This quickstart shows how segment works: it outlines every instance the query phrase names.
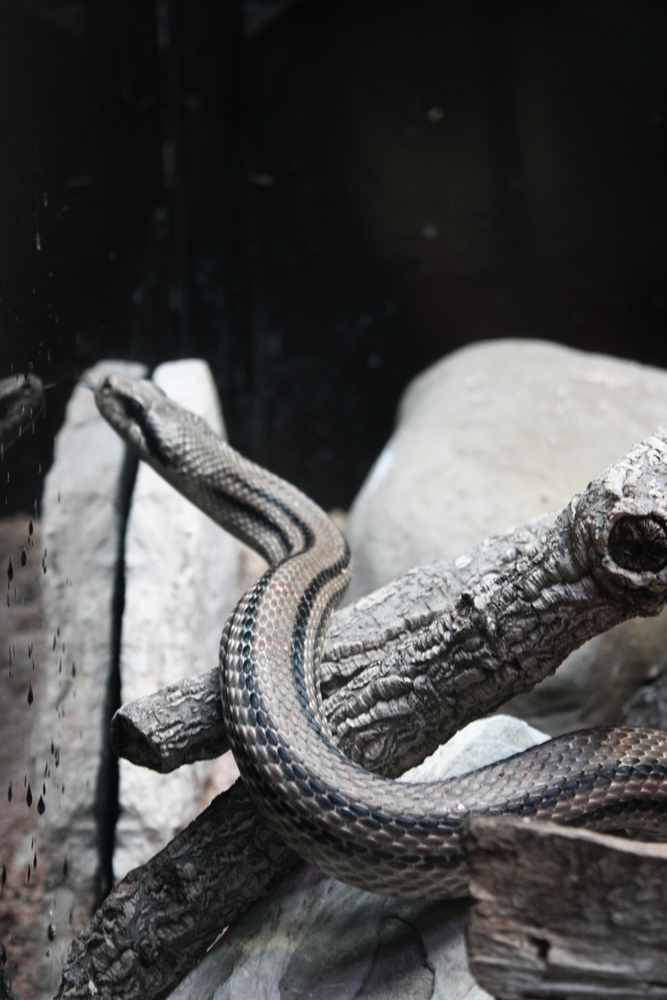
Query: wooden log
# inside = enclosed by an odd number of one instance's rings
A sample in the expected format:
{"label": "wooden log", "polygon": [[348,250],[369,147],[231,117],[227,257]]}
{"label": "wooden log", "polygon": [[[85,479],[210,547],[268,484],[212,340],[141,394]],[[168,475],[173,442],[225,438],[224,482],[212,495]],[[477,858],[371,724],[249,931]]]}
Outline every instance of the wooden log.
{"label": "wooden log", "polygon": [[100,1000],[148,1000],[166,995],[203,956],[224,927],[248,907],[248,898],[258,898],[270,890],[300,859],[278,839],[256,809],[240,781],[216,798],[211,805],[147,864],[129,873],[114,889],[70,947],[57,1000],[96,997]]}
{"label": "wooden log", "polygon": [[217,758],[231,748],[224,727],[220,694],[219,671],[217,667],[200,675],[192,676],[121,706],[111,721],[110,734],[111,747],[114,753],[138,766],[145,767],[161,773],[170,773],[185,764]]}
{"label": "wooden log", "polygon": [[[399,675],[413,687],[421,671],[414,668],[414,649],[428,642],[428,629],[452,608],[462,593],[515,567],[518,560],[533,551],[553,525],[556,515],[552,513],[483,543],[461,557],[418,568],[334,615],[329,627],[322,662],[323,711],[342,749],[368,768],[392,775],[418,763],[469,721],[489,713],[506,695],[487,683],[480,683],[478,693],[469,679],[465,698],[457,697],[456,691],[441,699],[430,726],[414,726],[414,704],[405,696],[389,701],[378,693],[377,680],[382,673],[386,690],[388,677],[382,672],[391,654],[397,657],[389,681]],[[207,673],[191,677],[122,706],[111,721],[111,746],[116,755],[165,774],[187,763],[212,758],[229,749],[222,716],[219,689],[219,672],[217,667]],[[541,665],[540,677],[556,668],[554,658]],[[382,701],[382,713],[372,710]]]}
{"label": "wooden log", "polygon": [[467,841],[474,904],[466,930],[471,971],[481,986],[499,1000],[556,1000],[667,1000],[667,845],[641,842],[547,823],[504,817],[483,817],[471,821]]}

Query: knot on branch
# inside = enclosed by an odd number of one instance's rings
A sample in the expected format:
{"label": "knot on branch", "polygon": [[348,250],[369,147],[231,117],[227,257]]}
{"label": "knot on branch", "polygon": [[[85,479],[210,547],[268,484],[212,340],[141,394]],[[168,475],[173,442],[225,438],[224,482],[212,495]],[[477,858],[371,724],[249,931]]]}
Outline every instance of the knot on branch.
{"label": "knot on branch", "polygon": [[667,567],[667,527],[661,519],[654,515],[647,516],[625,516],[616,521],[610,533],[608,545],[610,556],[617,565],[625,569],[638,572],[646,571],[656,573]]}

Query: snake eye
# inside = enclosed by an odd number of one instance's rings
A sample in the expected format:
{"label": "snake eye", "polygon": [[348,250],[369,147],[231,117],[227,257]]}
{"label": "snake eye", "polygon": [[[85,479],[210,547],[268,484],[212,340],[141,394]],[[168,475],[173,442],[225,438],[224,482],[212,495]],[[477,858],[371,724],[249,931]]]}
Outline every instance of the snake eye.
{"label": "snake eye", "polygon": [[124,399],[124,408],[126,416],[130,419],[135,420],[140,420],[144,415],[144,407],[139,401],[132,397]]}
{"label": "snake eye", "polygon": [[111,392],[112,388],[112,382],[110,377],[106,377],[102,383],[99,390],[102,394],[107,395]]}

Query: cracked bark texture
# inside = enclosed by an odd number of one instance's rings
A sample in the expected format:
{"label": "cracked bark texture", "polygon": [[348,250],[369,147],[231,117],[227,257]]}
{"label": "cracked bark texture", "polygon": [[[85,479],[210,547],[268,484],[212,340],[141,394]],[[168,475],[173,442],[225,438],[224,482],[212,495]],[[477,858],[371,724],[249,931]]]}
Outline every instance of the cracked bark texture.
{"label": "cracked bark texture", "polygon": [[468,922],[467,939],[471,970],[483,988],[500,1000],[516,1000],[561,997],[571,1000],[667,998],[667,922],[664,905],[667,888],[667,845],[628,841],[603,834],[504,817],[485,817],[472,820],[468,836],[468,855],[471,868],[471,891],[476,902]]}
{"label": "cracked bark texture", "polygon": [[204,955],[223,928],[247,908],[249,897],[260,898],[300,861],[275,835],[248,797],[242,784],[238,781],[230,790],[219,795],[201,815],[146,864],[129,873],[113,890],[69,949],[58,998],[98,996],[99,1000],[147,1000],[165,996]]}
{"label": "cracked bark texture", "polygon": [[[358,761],[373,770],[373,757],[385,760],[388,769],[394,760],[397,774],[405,769],[402,747],[388,745],[397,705],[385,717],[349,719],[345,710],[346,694],[354,683],[357,707],[364,703],[364,693],[385,660],[392,652],[405,657],[407,645],[418,638],[436,619],[451,610],[459,595],[515,566],[519,557],[534,551],[556,519],[554,512],[489,540],[453,561],[446,560],[416,569],[333,616],[327,635],[321,670],[323,710],[334,733],[347,732],[346,742]],[[111,723],[111,742],[114,752],[140,766],[167,773],[187,763],[214,757],[230,749],[223,724],[219,690],[218,667],[121,706]],[[489,711],[482,702],[478,711],[456,712],[456,706],[448,705],[440,732],[414,747],[411,758],[415,764],[467,722]],[[364,742],[358,746],[353,733],[363,730]],[[410,731],[411,741],[422,736]]]}
{"label": "cracked bark texture", "polygon": [[[536,684],[585,640],[632,616],[657,614],[665,604],[667,579],[667,428],[643,442],[591,484],[555,518],[503,536],[443,570],[420,570],[341,613],[331,631],[323,679],[327,715],[338,743],[348,755],[381,774],[395,775],[415,764],[467,721],[495,710],[505,699]],[[132,905],[115,905],[128,890],[122,881],[72,947],[59,997],[86,996],[90,969],[105,980],[114,998],[157,997],[176,981],[216,936],[211,922],[213,899],[208,890],[210,845],[214,840],[218,865],[225,866],[223,843],[234,827],[230,820],[216,835],[200,817],[175,841],[182,858],[191,856],[193,868],[181,869],[158,902],[152,892],[154,873],[173,845],[133,874]],[[229,850],[238,852],[239,894],[225,899],[223,883],[214,907],[218,931],[259,895],[253,864],[246,859],[236,834]],[[249,818],[251,807],[243,789],[235,786],[236,808]],[[189,927],[186,935],[172,929],[175,910]],[[140,919],[145,932],[141,940],[127,928]],[[261,861],[262,880],[270,882],[267,859]],[[248,827],[255,835],[264,825],[257,817]],[[130,969],[119,987],[115,970]],[[452,584],[458,572],[470,567],[472,572]],[[269,833],[266,843],[285,850]],[[145,955],[155,955],[148,973]],[[162,966],[162,987],[154,964]]]}
{"label": "cracked bark texture", "polygon": [[[630,558],[663,559],[665,540],[655,505],[667,478],[660,468],[666,450],[663,438],[656,435],[609,469],[559,515],[551,514],[488,541],[457,559],[417,569],[332,617],[321,669],[322,708],[338,745],[350,757],[367,768],[392,777],[417,763],[469,721],[495,710],[512,696],[530,690],[586,640],[633,616],[659,614],[663,600],[642,591],[640,563],[636,572],[622,562]],[[138,764],[165,771],[227,747],[219,706],[217,670],[122,707],[112,723],[113,750]],[[644,557],[641,542],[621,532],[639,532],[651,557]],[[646,580],[656,573],[648,567]]]}

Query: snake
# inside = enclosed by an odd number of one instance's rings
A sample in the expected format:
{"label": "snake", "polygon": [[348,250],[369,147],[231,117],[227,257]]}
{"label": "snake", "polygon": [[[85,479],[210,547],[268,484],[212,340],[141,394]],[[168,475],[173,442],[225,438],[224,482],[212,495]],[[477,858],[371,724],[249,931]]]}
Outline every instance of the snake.
{"label": "snake", "polygon": [[45,405],[43,384],[37,376],[31,373],[26,373],[8,377],[0,380],[0,458],[4,456],[4,451],[21,438],[23,434],[44,413]]}
{"label": "snake", "polygon": [[[347,585],[351,570],[350,550],[342,533],[316,503],[294,486],[239,454],[195,415],[175,404],[152,382],[109,373],[95,385],[95,399],[101,414],[137,455],[217,523],[263,555],[270,567],[240,600],[223,627],[220,645],[220,687],[224,722],[241,776],[257,805],[287,844],[326,874],[358,888],[388,896],[439,899],[468,895],[468,874],[464,842],[467,825],[476,816],[517,816],[654,839],[667,839],[667,732],[626,727],[596,728],[560,736],[501,761],[444,781],[407,782],[376,775],[346,757],[338,748],[321,710],[320,663],[328,622]],[[652,515],[633,523],[646,525],[656,545],[646,566],[635,567],[656,591],[667,583],[667,525]],[[639,542],[631,530],[616,557],[615,572],[632,580]]]}

